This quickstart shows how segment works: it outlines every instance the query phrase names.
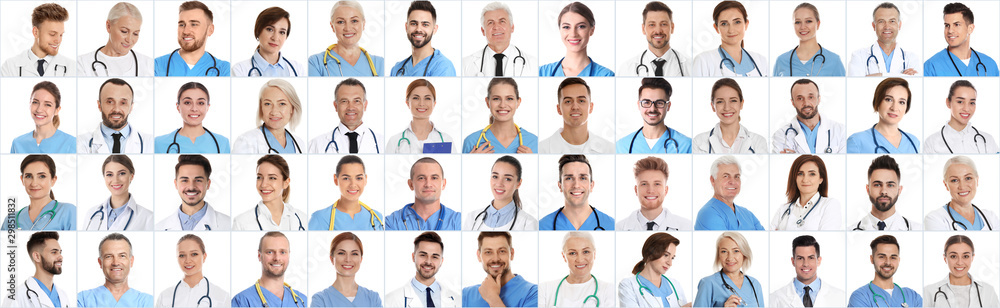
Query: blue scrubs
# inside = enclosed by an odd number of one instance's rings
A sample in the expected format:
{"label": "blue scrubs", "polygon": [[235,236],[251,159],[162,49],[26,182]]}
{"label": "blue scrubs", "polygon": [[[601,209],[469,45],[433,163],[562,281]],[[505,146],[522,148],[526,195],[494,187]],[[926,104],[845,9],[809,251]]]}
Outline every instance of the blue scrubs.
{"label": "blue scrubs", "polygon": [[[372,216],[370,212],[362,208],[360,212],[356,213],[352,219],[350,215],[337,210],[335,218],[334,230],[355,230],[359,231],[373,229],[377,231],[384,230],[381,221],[383,215],[375,209],[372,209],[377,217],[374,221],[374,228],[372,225]],[[309,221],[308,229],[313,231],[324,230],[330,230],[330,218],[333,207],[332,205],[317,211],[313,212]]]}
{"label": "blue scrubs", "polygon": [[[155,153],[172,153],[208,153],[212,154],[219,153],[230,153],[230,146],[229,139],[217,133],[205,133],[195,138],[193,142],[187,137],[179,134],[179,128],[173,132],[159,136],[155,138]],[[178,143],[171,146],[174,142]],[[215,138],[212,138],[213,134]]]}
{"label": "blue scrubs", "polygon": [[976,51],[971,54],[968,66],[956,56],[945,48],[927,60],[924,64],[924,76],[1000,76],[997,64],[992,58],[981,52]]}
{"label": "blue scrubs", "polygon": [[409,203],[402,208],[390,214],[385,220],[386,230],[461,230],[461,213],[447,208],[444,204],[440,204],[441,209],[433,214],[426,220],[422,219],[415,211],[412,207],[414,203]]}
{"label": "blue scrubs", "polygon": [[638,279],[641,284],[649,289],[648,290],[652,293],[654,297],[661,298],[663,303],[663,307],[670,307],[668,297],[675,297],[673,293],[673,286],[665,277],[661,275],[660,287],[655,286],[654,284],[644,277],[640,275]]}
{"label": "blue scrubs", "polygon": [[[527,281],[520,275],[514,275],[516,276],[502,286],[499,295],[506,307],[538,307],[538,289],[537,285]],[[462,307],[489,307],[489,305],[482,297],[478,290],[480,284],[463,288],[462,295]]]}
{"label": "blue scrubs", "polygon": [[[77,216],[77,210],[74,204],[58,202],[58,207],[56,207],[57,201],[53,200],[44,206],[41,213],[37,216],[34,223],[29,216],[28,210],[28,206],[23,207],[15,213],[15,229],[26,230],[76,230]],[[8,230],[9,226],[7,221],[2,225],[2,230]],[[55,208],[54,215],[49,212]]]}
{"label": "blue scrubs", "polygon": [[34,131],[29,132],[16,138],[12,143],[11,149],[11,153],[35,153],[58,154],[72,154],[76,153],[76,137],[68,134],[60,130],[56,130],[56,132],[49,138],[42,139],[41,143],[36,143],[36,139],[32,136]]}
{"label": "blue scrubs", "polygon": [[910,307],[922,307],[922,299],[919,293],[909,288],[898,287],[898,285],[894,286],[891,296],[886,291],[870,282],[854,291],[851,295],[848,303],[848,307],[901,307],[904,302]]}
{"label": "blue scrubs", "polygon": [[379,294],[362,286],[358,286],[357,293],[353,301],[348,299],[332,286],[331,286],[312,296],[312,307],[383,307],[382,302]]}
{"label": "blue scrubs", "polygon": [[[615,76],[613,71],[605,67],[598,64],[588,57],[590,62],[576,77],[611,77]],[[539,76],[546,77],[565,77],[561,63],[565,59],[563,58],[556,62],[543,65],[539,69]]]}
{"label": "blue scrubs", "polygon": [[35,281],[41,288],[44,292],[47,297],[49,298],[53,305],[53,307],[62,307],[60,298],[58,293],[56,289],[56,284],[55,286],[54,282],[51,290],[44,284],[41,281],[34,277],[32,277]]}
{"label": "blue scrubs", "polygon": [[735,212],[726,204],[720,200],[712,198],[699,210],[696,221],[695,230],[765,230],[753,213],[744,207],[735,205]]}
{"label": "blue scrubs", "polygon": [[724,286],[723,280],[736,291],[736,295],[741,298],[746,307],[764,307],[764,296],[767,295],[763,292],[761,283],[757,279],[745,274],[741,287],[737,288],[736,284],[726,275],[721,275],[717,272],[713,274],[703,278],[699,281],[697,294],[692,307],[723,307],[724,302],[734,293]]}
{"label": "blue scrubs", "polygon": [[482,134],[482,130],[478,130],[465,138],[463,144],[463,153],[470,153],[478,142],[480,147],[481,147],[488,143],[493,146],[494,153],[516,153],[518,148],[522,143],[531,149],[533,153],[538,153],[538,140],[537,136],[531,133],[524,128],[520,128],[520,138],[515,138],[506,148],[501,144],[491,130],[486,130],[484,139],[479,139]]}
{"label": "blue scrubs", "polygon": [[893,146],[884,136],[873,128],[852,134],[847,140],[847,153],[904,154],[917,154],[920,147],[920,141],[916,136],[902,131],[904,135],[901,140],[898,148]]}
{"label": "blue scrubs", "polygon": [[[817,123],[815,127],[811,129],[805,124],[800,121],[796,120],[799,124],[802,131],[804,135],[811,153],[816,153],[816,144],[818,131],[821,124],[821,121]],[[828,146],[830,141],[828,139]]]}
{"label": "blue scrubs", "polygon": [[[984,218],[980,215],[979,211],[974,211],[974,222],[969,222],[966,218],[955,211],[951,207],[946,204],[944,207],[952,216],[957,223],[953,225],[957,228],[958,227],[966,226],[968,228],[965,230],[983,230],[984,226]],[[961,222],[961,225],[957,224]]]}
{"label": "blue scrubs", "polygon": [[[824,48],[819,51],[803,64],[797,55],[793,55],[794,49],[779,55],[775,63],[774,72],[773,76],[846,76],[846,71],[840,57],[836,54]],[[789,71],[789,63],[791,63],[791,74]]]}
{"label": "blue scrubs", "polygon": [[[539,230],[581,230],[587,231],[596,230],[603,230],[614,231],[614,219],[610,216],[600,211],[595,208],[579,229],[576,229],[566,216],[558,210],[551,213],[545,216],[539,220]],[[553,228],[553,222],[555,227]]]}
{"label": "blue scrubs", "polygon": [[415,64],[412,61],[412,56],[405,59],[395,64],[391,70],[392,76],[456,76],[456,71],[451,61],[444,56],[440,50],[435,49],[433,55],[425,58]]}
{"label": "blue scrubs", "polygon": [[690,154],[692,145],[692,139],[671,128],[667,127],[667,131],[658,139],[653,148],[649,148],[649,146],[641,132],[641,129],[625,136],[616,142],[616,151],[618,154],[649,153]]}
{"label": "blue scrubs", "polygon": [[230,63],[213,56],[213,55],[206,51],[195,65],[190,70],[188,65],[179,54],[179,51],[175,50],[169,54],[156,58],[154,62],[154,75],[158,77],[164,76],[168,76],[168,65],[170,76],[191,76],[196,77],[207,76],[211,77],[220,76],[230,77],[231,70]]}
{"label": "blue scrubs", "polygon": [[[278,152],[278,154],[297,154],[295,139],[288,130],[285,130],[285,140],[292,142],[287,142],[283,148],[273,134],[270,129],[264,129],[265,138],[269,143],[271,148]],[[268,154],[273,154],[269,152]]]}
{"label": "blue scrubs", "polygon": [[[283,286],[283,296],[280,298],[261,286],[261,292],[268,303],[267,307],[307,307],[307,299],[304,294],[298,291],[293,291],[299,300],[297,304],[294,296],[290,294],[291,290],[288,286]],[[237,294],[231,299],[231,307],[264,307],[263,302],[256,290],[256,286],[251,286]]]}
{"label": "blue scrubs", "polygon": [[128,290],[116,301],[112,294],[104,285],[92,289],[83,291],[78,293],[77,306],[80,307],[153,307],[154,304],[152,295],[138,291],[132,287]]}
{"label": "blue scrubs", "polygon": [[[354,65],[350,65],[344,58],[331,49],[329,53],[332,57],[326,55],[327,50],[310,56],[308,60],[309,69],[308,76],[343,76],[366,77],[373,76],[369,62],[367,57],[362,54]],[[384,76],[384,57],[371,55],[372,62],[374,62],[375,72],[378,76]],[[325,56],[327,61],[325,67],[323,61]],[[337,60],[339,60],[339,66]]]}

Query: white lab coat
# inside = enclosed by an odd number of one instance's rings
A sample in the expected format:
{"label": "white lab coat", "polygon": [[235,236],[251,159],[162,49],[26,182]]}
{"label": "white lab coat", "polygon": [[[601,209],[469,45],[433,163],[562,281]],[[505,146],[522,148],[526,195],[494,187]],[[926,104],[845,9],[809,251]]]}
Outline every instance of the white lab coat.
{"label": "white lab coat", "polygon": [[[109,145],[104,138],[101,129],[99,124],[93,132],[84,132],[77,137],[77,153],[86,154],[98,153],[105,154],[110,154],[113,145]],[[142,154],[154,152],[155,138],[151,135],[139,132],[135,127],[131,127],[130,134],[126,138],[121,152],[124,154]]]}
{"label": "white lab coat", "polygon": [[[99,53],[95,50],[81,55],[77,57],[77,71],[80,76],[119,76],[126,77],[139,76],[152,77],[154,74],[154,63],[153,59],[145,55],[138,53],[133,49],[128,54],[118,57],[109,57],[103,53]],[[95,52],[97,56],[96,60],[105,64],[105,67],[95,61]],[[136,65],[138,65],[138,75],[136,75]]]}
{"label": "white lab coat", "polygon": [[[815,144],[816,150],[816,154],[827,153],[825,149],[830,148],[831,153],[846,153],[846,142],[847,136],[844,125],[829,119],[823,118],[820,114],[821,120],[816,129],[816,140]],[[811,153],[808,143],[797,118],[793,118],[790,122],[779,126],[772,136],[772,153],[779,153],[786,149],[791,149],[800,154]],[[790,139],[789,136],[795,136]],[[792,131],[788,130],[791,127]]]}
{"label": "white lab coat", "polygon": [[[8,301],[5,307],[55,307],[48,296],[46,296],[43,287],[38,284],[33,277],[29,277],[21,283],[16,283],[15,292],[13,301]],[[65,286],[54,282],[55,287],[59,297],[60,303],[62,307],[76,307],[76,302],[75,293],[73,298],[70,298],[65,291]],[[28,292],[28,288],[35,292]]]}
{"label": "white lab coat", "polygon": [[[561,277],[560,279],[541,283],[538,287],[538,307],[597,307],[599,301],[602,307],[608,307],[613,306],[616,299],[614,284],[597,279],[595,284],[594,278],[580,284],[571,284],[567,281],[563,281]],[[585,299],[589,296],[596,294],[597,300],[591,299],[585,302]],[[558,290],[558,298],[555,296]],[[561,287],[558,284],[562,281]]]}
{"label": "white lab coat", "polygon": [[[232,229],[232,222],[229,216],[215,210],[206,202],[205,204],[208,208],[206,213],[198,223],[194,226],[193,231],[214,230],[224,231],[228,231]],[[156,224],[155,230],[174,230],[178,231],[183,230],[180,220],[175,212],[172,211],[168,217]]]}
{"label": "white lab coat", "polygon": [[[345,136],[349,130],[343,124],[339,124],[335,129],[318,136],[310,140],[308,149],[308,153],[349,153],[349,137]],[[356,128],[355,132],[359,133],[358,140],[358,153],[375,154],[385,153],[384,144],[385,140],[381,134],[373,131],[365,123]],[[336,142],[334,143],[334,137],[336,137]]]}
{"label": "white lab coat", "polygon": [[[11,76],[16,77],[20,76],[31,77],[39,77],[37,70],[37,62],[39,59],[33,54],[29,48],[27,50],[7,59],[0,68],[0,73],[4,76]],[[44,77],[69,76],[76,76],[76,65],[73,60],[67,57],[59,55],[53,55],[48,59]]]}
{"label": "white lab coat", "polygon": [[[924,217],[925,230],[944,231],[954,231],[952,224],[954,221],[949,214],[945,206],[938,206]],[[991,227],[994,230],[998,230],[999,226],[997,225],[999,220],[997,214],[987,209],[979,208],[985,221],[982,231],[992,231],[987,226]],[[955,224],[955,228],[961,228],[959,224]],[[980,215],[979,211],[976,211],[976,216]],[[963,231],[962,228],[957,231]]]}
{"label": "white lab coat", "polygon": [[[503,72],[503,76],[509,77],[530,76],[538,76],[538,69],[537,62],[534,57],[525,53],[526,49],[520,49],[513,45],[508,45],[507,49],[501,52],[504,56]],[[496,61],[494,57],[497,53],[486,45],[480,49],[476,49],[474,52],[463,58],[462,76],[495,76]],[[484,56],[488,59],[486,63],[483,63]]]}
{"label": "white lab coat", "polygon": [[[893,59],[890,65],[889,73],[886,73],[885,66],[885,60],[882,55],[881,47],[876,43],[867,47],[859,49],[853,52],[848,66],[848,76],[865,76],[871,74],[882,73],[882,77],[895,76],[908,76],[901,73],[906,69],[913,68],[919,72],[915,76],[921,76],[923,62],[917,54],[902,49],[898,43],[893,52]],[[876,64],[876,58],[878,63]]]}
{"label": "white lab coat", "polygon": [[[949,278],[945,277],[944,279],[933,284],[925,286],[923,294],[923,301],[924,307],[957,307],[956,295],[949,285]],[[996,307],[1000,307],[1000,300],[994,288],[989,284],[982,281],[974,279],[968,294],[970,307]],[[945,294],[938,293],[939,290]],[[934,297],[937,293],[937,298]],[[982,304],[980,306],[980,299]],[[945,300],[946,296],[948,300]]]}
{"label": "white lab coat", "polygon": [[[419,140],[413,131],[410,125],[405,130],[397,134],[391,136],[387,141],[384,152],[391,154],[416,154],[423,153],[424,143],[432,143],[451,142],[451,153],[461,153],[456,142],[449,134],[439,131],[436,126],[432,127],[432,131],[430,132],[425,140]],[[406,137],[405,141],[402,137]]]}
{"label": "white lab coat", "polygon": [[983,130],[979,130],[969,123],[962,131],[957,131],[946,123],[940,129],[934,130],[927,136],[922,145],[922,153],[961,154],[995,154],[1000,152],[996,141],[993,136]]}
{"label": "white lab coat", "polygon": [[703,153],[720,154],[724,153],[745,154],[767,154],[767,148],[766,139],[762,136],[747,130],[745,126],[741,125],[733,148],[724,145],[720,125],[718,122],[713,130],[707,131],[697,135],[692,141],[692,153]]}
{"label": "white lab coat", "polygon": [[233,230],[277,230],[304,231],[308,226],[307,216],[302,212],[291,207],[289,204],[285,203],[281,215],[280,224],[276,225],[271,217],[271,213],[263,203],[259,201],[256,206],[252,208],[248,211],[236,216],[233,225]]}
{"label": "white lab coat", "polygon": [[[845,296],[845,291],[836,288],[830,283],[823,283],[820,289],[813,300],[814,307],[846,307]],[[770,294],[768,305],[770,307],[803,307],[802,298],[798,296],[793,280],[786,285]]]}
{"label": "white lab coat", "polygon": [[[179,281],[180,284],[175,283],[161,292],[157,301],[155,307],[208,307],[210,302],[212,307],[231,307],[231,299],[228,292],[206,279],[203,279],[192,288],[186,283]],[[206,295],[210,296],[205,299],[201,299]],[[198,306],[199,300],[203,302]],[[175,291],[175,288],[179,289]]]}
{"label": "white lab coat", "polygon": [[[699,77],[730,77],[741,76],[736,74],[725,65],[720,66],[723,62],[722,56],[719,53],[718,48],[713,48],[699,54],[695,57],[692,69],[692,76]],[[756,64],[756,69],[750,70],[745,76],[759,77],[764,77],[768,76],[770,67],[768,63],[768,59],[763,55],[749,50],[745,50]],[[742,59],[742,61],[751,61],[751,59]]]}
{"label": "white lab coat", "polygon": [[[658,59],[653,52],[647,49],[624,62],[616,73],[617,76],[639,76],[641,77],[654,76],[655,68],[654,60]],[[689,56],[676,50],[677,49],[671,48],[662,55],[659,59],[665,60],[663,67],[664,76],[681,76],[688,77],[692,76],[692,62]]]}
{"label": "white lab coat", "polygon": [[[809,230],[843,230],[843,217],[841,205],[836,199],[826,197],[820,198],[820,194],[816,193],[808,203],[810,207],[815,203],[815,209],[805,217],[811,208],[805,208],[800,205],[798,199],[792,202],[795,203],[789,209],[789,203],[784,202],[777,206],[769,228],[769,230],[792,230],[796,231]],[[804,219],[803,224],[800,226],[796,223],[800,219]],[[785,212],[790,210],[790,214]]]}
{"label": "white lab coat", "polygon": [[[898,210],[895,213],[884,221],[886,224],[885,231],[901,231],[922,230],[919,220],[905,218]],[[869,212],[863,216],[859,222],[848,226],[848,229],[855,231],[862,231],[866,230],[873,231],[878,231],[877,224],[880,220]]]}
{"label": "white lab coat", "polygon": [[[383,302],[383,307],[424,307],[424,305],[409,282],[401,287],[388,293]],[[435,303],[435,307],[461,307],[462,303],[462,299],[461,294],[440,281],[437,281],[441,288],[441,303]]]}
{"label": "white lab coat", "polygon": [[[522,209],[518,210],[516,218],[510,222],[501,226],[494,228],[484,224],[483,220],[486,219],[484,212],[486,208],[484,206],[481,210],[477,209],[466,213],[463,226],[465,226],[463,230],[484,231],[504,231],[513,230],[534,231],[538,231],[538,220]],[[511,224],[515,224],[512,230],[511,228]]]}
{"label": "white lab coat", "polygon": [[[656,297],[648,291],[644,290],[640,293],[640,287],[639,283],[636,279],[635,275],[629,275],[621,281],[618,286],[618,294],[620,303],[619,307],[663,307],[662,297]],[[680,284],[674,283],[673,287],[676,291],[675,295],[668,296],[667,300],[670,307],[680,307],[690,303]],[[678,296],[680,300],[678,303]]]}
{"label": "white lab coat", "polygon": [[[691,220],[672,213],[665,207],[663,207],[660,215],[653,220],[656,224],[653,229],[659,231],[664,231],[677,230],[688,231],[693,230]],[[646,224],[648,220],[641,214],[640,210],[637,209],[623,219],[619,219],[615,226],[615,231],[643,231],[647,230]]]}
{"label": "white lab coat", "polygon": [[[275,154],[269,151],[271,148],[278,149],[281,144],[275,144],[269,147],[264,132],[261,131],[260,126],[258,126],[242,134],[235,139],[232,149],[232,153],[237,154]],[[290,140],[286,139],[286,144],[292,142],[297,154],[302,154],[301,147],[305,145],[297,142],[297,140],[301,140],[301,138],[295,136],[289,130],[288,134],[291,135]]]}
{"label": "white lab coat", "polygon": [[[80,218],[88,217],[87,223],[81,225],[83,230],[97,230],[152,231],[154,226],[153,212],[137,204],[131,195],[125,206],[128,208],[121,214],[109,228],[108,225],[108,212],[104,212],[104,207],[110,200],[110,198],[104,202],[91,208],[82,215],[88,215]],[[99,215],[98,212],[104,213]]]}

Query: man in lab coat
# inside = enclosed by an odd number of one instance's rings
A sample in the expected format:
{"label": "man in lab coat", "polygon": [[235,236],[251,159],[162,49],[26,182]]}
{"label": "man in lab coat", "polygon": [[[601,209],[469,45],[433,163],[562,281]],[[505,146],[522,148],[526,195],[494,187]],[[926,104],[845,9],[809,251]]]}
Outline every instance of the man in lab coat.
{"label": "man in lab coat", "polygon": [[131,243],[128,238],[119,233],[111,233],[102,239],[99,246],[100,255],[97,259],[102,269],[106,281],[104,285],[88,290],[83,291],[78,294],[77,307],[153,307],[153,299],[151,295],[129,287],[128,282],[128,276],[134,261],[134,257]]}
{"label": "man in lab coat", "polygon": [[33,41],[33,45],[27,50],[11,57],[5,61],[0,69],[0,75],[7,76],[25,76],[40,77],[63,76],[75,76],[76,66],[71,58],[58,55],[59,50],[65,30],[64,26],[69,17],[68,11],[63,7],[54,3],[46,3],[34,8],[31,17]]}
{"label": "man in lab coat", "polygon": [[194,230],[231,230],[232,222],[229,216],[216,211],[204,200],[211,183],[210,177],[212,170],[210,161],[202,155],[178,155],[178,162],[175,167],[175,178],[174,183],[182,202],[176,213],[157,223],[155,230],[183,230],[187,231]]}
{"label": "man in lab coat", "polygon": [[416,267],[416,274],[409,283],[387,294],[384,303],[385,307],[460,307],[461,301],[461,296],[453,290],[436,279],[436,275],[444,261],[442,238],[435,232],[427,231],[414,238],[414,252],[410,255]]}
{"label": "man in lab coat", "polygon": [[828,117],[821,116],[818,109],[821,100],[818,84],[809,79],[798,79],[791,85],[791,102],[796,111],[796,116],[794,120],[786,124],[779,126],[772,136],[772,152],[777,153],[797,153],[801,154],[810,153],[846,153],[846,133],[843,124],[834,121]]}
{"label": "man in lab coat", "polygon": [[63,288],[58,288],[53,281],[54,275],[60,275],[62,271],[63,256],[58,233],[50,231],[34,232],[25,246],[35,267],[35,274],[27,279],[21,284],[17,284],[14,301],[6,306],[11,307],[64,307],[70,305],[74,300],[69,298]]}
{"label": "man in lab coat", "polygon": [[809,235],[802,235],[792,240],[793,254],[791,260],[796,272],[796,278],[787,285],[770,294],[769,305],[775,307],[844,307],[845,292],[839,289],[830,283],[824,284],[818,276],[817,271],[822,261],[820,254],[820,246],[814,237]]}
{"label": "man in lab coat", "polygon": [[124,80],[117,78],[112,78],[105,81],[100,87],[97,105],[102,115],[102,122],[94,131],[82,133],[77,139],[77,153],[119,153],[153,153],[154,140],[152,136],[140,132],[130,125],[128,118],[134,106],[134,91],[131,85]]}

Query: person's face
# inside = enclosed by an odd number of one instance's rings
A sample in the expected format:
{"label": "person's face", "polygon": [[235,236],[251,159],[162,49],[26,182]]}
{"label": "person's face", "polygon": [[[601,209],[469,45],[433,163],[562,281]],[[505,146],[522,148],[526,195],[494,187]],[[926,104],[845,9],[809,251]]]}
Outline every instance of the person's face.
{"label": "person's face", "polygon": [[521,179],[518,177],[516,168],[511,164],[504,162],[497,162],[492,166],[490,185],[494,199],[497,200],[503,200],[512,199],[515,191],[520,187]]}
{"label": "person's face", "polygon": [[816,32],[819,28],[820,22],[816,17],[812,10],[807,8],[801,8],[794,11],[793,15],[796,34],[801,42],[816,38]]}
{"label": "person's face", "polygon": [[586,87],[581,84],[574,84],[564,87],[560,92],[560,102],[557,107],[557,113],[563,117],[564,125],[573,126],[580,126],[587,123],[590,113],[592,113],[594,104],[590,100],[590,95]]}
{"label": "person's face", "polygon": [[440,244],[426,241],[421,241],[417,246],[416,250],[412,256],[417,274],[424,280],[434,278],[443,263],[443,252]]}
{"label": "person's face", "polygon": [[192,89],[188,89],[181,93],[181,97],[177,104],[177,108],[182,117],[183,124],[190,126],[201,126],[210,108],[210,104],[208,98],[208,94],[200,89],[194,88]]}
{"label": "person's face", "polygon": [[57,178],[53,175],[51,173],[48,167],[45,163],[38,161],[27,164],[21,176],[21,181],[29,198],[34,200],[48,198],[52,187],[56,182]]}
{"label": "person's face", "polygon": [[263,276],[275,278],[281,278],[287,269],[290,258],[290,245],[286,237],[280,236],[269,236],[262,239],[261,248],[258,254],[258,258],[261,263]]}
{"label": "person's face", "polygon": [[202,250],[196,241],[192,240],[184,240],[177,245],[177,260],[180,267],[185,276],[189,276],[196,275],[202,272],[202,266],[208,256]]}
{"label": "person's face", "polygon": [[42,251],[39,251],[40,256],[40,260],[43,270],[53,275],[61,275],[63,259],[61,246],[57,240],[49,238],[45,240]]}
{"label": "person's face", "polygon": [[112,49],[115,54],[123,55],[129,52],[139,39],[140,30],[142,22],[134,17],[126,15],[113,22],[106,22],[106,28],[109,35],[109,39],[111,43],[107,46]]}
{"label": "person's face", "polygon": [[30,108],[32,119],[36,126],[42,126],[51,124],[53,118],[59,114],[61,107],[56,107],[56,101],[54,96],[46,90],[39,90],[32,93],[31,98]]}
{"label": "person's face", "polygon": [[49,20],[45,20],[37,27],[33,27],[32,32],[37,46],[48,55],[57,55],[58,53],[64,32],[64,22]]}
{"label": "person's face", "polygon": [[264,203],[268,203],[272,201],[276,201],[281,202],[283,193],[289,186],[290,182],[290,179],[283,176],[280,169],[273,164],[266,162],[257,166],[256,181],[256,188]]}
{"label": "person's face", "polygon": [[365,27],[365,19],[356,9],[346,6],[342,6],[335,10],[332,17],[331,27],[337,38],[337,43],[350,46],[356,45],[360,39]]}
{"label": "person's face", "polygon": [[406,102],[414,119],[429,119],[436,104],[436,99],[428,87],[424,86],[420,86],[413,89]]}
{"label": "person's face", "polygon": [[977,91],[969,87],[959,87],[954,90],[954,95],[946,101],[948,107],[951,113],[951,119],[964,126],[967,125],[975,113],[976,109],[976,103]]}
{"label": "person's face", "polygon": [[341,123],[350,128],[353,128],[361,125],[363,115],[367,107],[367,102],[364,89],[360,86],[344,85],[336,93],[336,99],[334,104],[339,116]]}
{"label": "person's face", "polygon": [[99,108],[102,114],[102,123],[109,128],[117,130],[125,126],[128,122],[128,116],[130,115],[133,105],[133,95],[128,85],[116,85],[108,82],[101,91],[98,102]]}
{"label": "person's face", "polygon": [[595,28],[581,15],[574,12],[567,12],[562,17],[560,21],[560,34],[567,52],[578,52],[586,50],[590,37],[594,34]]}
{"label": "person's face", "polygon": [[819,168],[816,163],[810,161],[803,164],[798,170],[796,178],[796,185],[801,195],[811,195],[816,193],[824,180],[821,176]]}
{"label": "person's face", "polygon": [[514,86],[505,83],[501,83],[493,86],[489,91],[486,103],[495,121],[513,121],[514,115],[522,100],[517,95]]}
{"label": "person's face", "polygon": [[106,281],[115,284],[121,283],[126,281],[134,260],[129,243],[124,240],[107,240],[100,248],[100,256],[98,260],[104,274]]}
{"label": "person's face", "polygon": [[817,276],[816,272],[821,263],[822,259],[817,253],[814,246],[800,246],[794,248],[793,256],[791,260],[796,272],[796,279],[802,282],[806,282],[811,283]]}
{"label": "person's face", "polygon": [[896,272],[900,261],[899,250],[896,244],[881,243],[877,245],[873,254],[870,258],[873,265],[878,276],[883,279],[891,279]]}
{"label": "person's face", "polygon": [[446,185],[446,180],[443,176],[443,169],[438,164],[429,162],[427,163],[419,163],[413,166],[413,175],[412,179],[408,180],[408,187],[415,192],[415,199],[424,203],[432,203],[440,200],[442,192]]}
{"label": "person's face", "polygon": [[806,84],[797,84],[792,87],[791,96],[792,94],[791,101],[797,113],[798,118],[807,120],[815,117],[818,113],[818,106],[820,102],[820,95],[816,86],[810,83]]}
{"label": "person's face", "polygon": [[974,260],[974,252],[971,246],[965,243],[957,243],[948,246],[944,257],[948,267],[951,277],[958,278],[967,277],[970,268]]}
{"label": "person's face", "polygon": [[337,185],[340,191],[341,198],[347,201],[358,201],[363,193],[367,183],[367,178],[364,167],[363,165],[355,163],[342,164],[340,173],[335,176],[335,185]]}
{"label": "person's face", "polygon": [[944,33],[945,39],[950,48],[954,48],[962,46],[968,46],[968,41],[974,29],[974,25],[966,22],[961,13],[953,13],[951,14],[945,14],[943,18],[944,20]]}
{"label": "person's face", "polygon": [[726,273],[734,273],[740,271],[744,262],[744,256],[735,241],[729,238],[724,238],[719,245],[717,258],[722,265],[722,271]]}
{"label": "person's face", "polygon": [[214,26],[202,9],[191,9],[179,13],[178,28],[178,42],[182,50],[188,52],[196,51],[204,47],[207,37],[212,35],[214,31]]}
{"label": "person's face", "polygon": [[901,22],[899,13],[896,9],[890,8],[878,8],[873,15],[873,19],[872,26],[879,42],[883,44],[890,44],[894,43],[901,27]]}
{"label": "person's face", "polygon": [[590,168],[586,163],[580,162],[571,162],[564,165],[561,170],[560,180],[558,186],[560,190],[563,194],[567,205],[578,207],[589,205],[589,195],[594,187],[594,183],[591,178]]}
{"label": "person's face", "polygon": [[510,18],[506,11],[502,9],[496,9],[498,10],[488,11],[483,15],[484,21],[481,30],[490,45],[507,46],[510,42],[512,33],[514,32],[514,26],[511,22]]}
{"label": "person's face", "polygon": [[345,240],[338,243],[333,252],[331,259],[338,276],[354,277],[359,270],[363,258],[360,248],[356,242],[352,240]]}
{"label": "person's face", "polygon": [[654,273],[658,275],[662,275],[666,273],[672,265],[673,261],[676,256],[676,245],[671,243],[668,246],[663,256],[657,259],[647,261],[645,265],[646,267],[651,269]]}
{"label": "person's face", "polygon": [[889,210],[895,205],[902,190],[898,177],[893,170],[885,169],[875,169],[869,178],[869,183],[866,187],[872,204],[878,211],[884,212]]}
{"label": "person's face", "polygon": [[722,124],[730,124],[739,123],[740,119],[740,113],[743,107],[743,101],[739,96],[737,91],[731,87],[723,86],[716,90],[714,94],[712,107]]}
{"label": "person's face", "polygon": [[964,205],[971,204],[975,197],[978,185],[978,175],[976,175],[975,170],[969,166],[964,164],[951,164],[945,174],[945,179],[944,183],[950,194],[953,201]]}
{"label": "person's face", "polygon": [[182,202],[186,205],[191,206],[197,206],[203,201],[212,181],[206,175],[204,168],[199,165],[183,165],[179,167],[174,183]]}
{"label": "person's face", "polygon": [[660,208],[668,191],[667,181],[667,177],[662,171],[656,170],[643,170],[636,177],[635,193],[638,198],[642,209],[653,209]]}
{"label": "person's face", "polygon": [[[644,120],[645,124],[655,126],[662,124],[666,114],[669,110],[671,104],[665,91],[661,89],[648,88],[644,88],[640,91],[639,100],[637,106]],[[643,107],[642,102],[647,101],[651,102],[649,107]],[[657,106],[657,101],[663,101],[665,102],[664,106],[660,107]]]}
{"label": "person's face", "polygon": [[720,34],[723,45],[739,45],[743,40],[748,24],[748,20],[746,20],[741,12],[736,8],[731,8],[722,11],[718,17],[718,21],[714,25],[715,30]]}
{"label": "person's face", "polygon": [[563,248],[562,255],[569,268],[570,275],[578,277],[582,277],[589,276],[593,268],[596,254],[596,249],[591,241],[581,238],[574,237],[567,240]]}
{"label": "person's face", "polygon": [[648,11],[643,24],[643,33],[646,37],[649,46],[655,49],[661,49],[666,47],[669,43],[670,37],[674,30],[674,24],[666,11]]}
{"label": "person's face", "polygon": [[283,18],[270,25],[265,26],[258,35],[259,46],[261,50],[261,53],[270,54],[277,54],[282,48],[288,36],[288,30],[290,26],[288,18]]}
{"label": "person's face", "polygon": [[886,123],[896,125],[903,119],[907,111],[907,106],[909,99],[906,89],[902,86],[895,86],[887,90],[878,108],[878,112],[880,120]]}
{"label": "person's face", "polygon": [[486,237],[482,240],[482,244],[477,252],[477,258],[482,265],[485,272],[491,277],[495,278],[505,274],[510,271],[510,262],[514,257],[514,251],[505,238],[501,236],[495,236],[493,237]]}
{"label": "person's face", "polygon": [[741,176],[739,167],[735,164],[722,164],[718,166],[718,171],[714,179],[711,179],[711,183],[713,187],[715,194],[729,200],[733,199],[740,193],[741,185]]}
{"label": "person's face", "polygon": [[134,174],[127,169],[124,165],[112,161],[105,165],[103,170],[105,183],[112,196],[128,196],[130,184],[134,177]]}
{"label": "person's face", "polygon": [[268,129],[277,130],[285,127],[289,122],[293,116],[295,111],[292,105],[291,101],[283,91],[276,87],[267,87],[263,92],[260,99],[260,109],[264,120],[264,124]]}
{"label": "person's face", "polygon": [[432,36],[436,33],[437,27],[436,22],[429,11],[419,10],[413,10],[408,16],[408,20],[406,27],[408,38],[413,48],[422,48],[431,42]]}

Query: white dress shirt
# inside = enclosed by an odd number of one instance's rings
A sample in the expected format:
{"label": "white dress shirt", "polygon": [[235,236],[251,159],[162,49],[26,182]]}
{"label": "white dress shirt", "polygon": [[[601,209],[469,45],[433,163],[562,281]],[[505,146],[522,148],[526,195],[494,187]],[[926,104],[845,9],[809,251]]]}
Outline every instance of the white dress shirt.
{"label": "white dress shirt", "polygon": [[[345,134],[351,132],[345,125],[341,123],[333,130],[313,138],[309,144],[309,153],[349,153],[350,147],[350,138]],[[363,123],[353,131],[359,134],[357,138],[358,146],[358,153],[384,153],[384,137]]]}

